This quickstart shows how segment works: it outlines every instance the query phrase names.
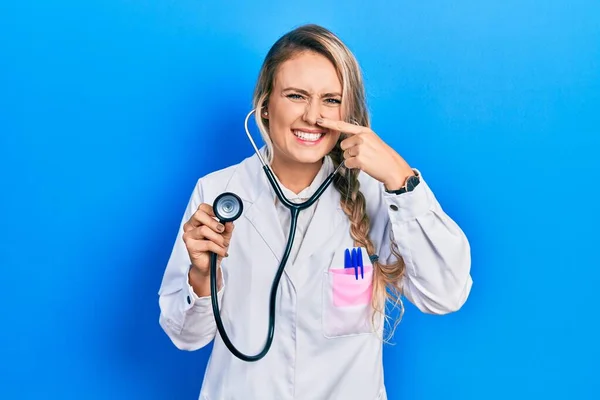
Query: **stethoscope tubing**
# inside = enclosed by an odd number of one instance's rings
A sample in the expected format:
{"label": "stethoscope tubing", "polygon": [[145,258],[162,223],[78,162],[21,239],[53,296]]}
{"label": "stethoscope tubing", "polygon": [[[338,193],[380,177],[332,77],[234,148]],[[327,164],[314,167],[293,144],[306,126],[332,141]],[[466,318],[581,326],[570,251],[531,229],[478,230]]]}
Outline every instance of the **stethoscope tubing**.
{"label": "stethoscope tubing", "polygon": [[253,110],[246,116],[245,123],[246,132],[262,165],[267,178],[277,197],[285,207],[289,209],[291,214],[291,220],[287,243],[271,288],[269,303],[269,321],[267,338],[263,348],[257,355],[248,355],[243,353],[236,348],[229,338],[224,327],[219,308],[218,299],[217,276],[217,255],[214,253],[210,253],[210,273],[211,303],[217,329],[225,345],[235,356],[244,361],[253,362],[262,359],[268,352],[274,339],[277,290],[293,245],[299,212],[313,205],[320,197],[333,181],[335,176],[343,165],[343,161],[326,179],[309,199],[301,203],[293,203],[286,198],[277,182],[275,177],[270,167],[266,164],[248,130],[247,125],[248,119],[255,110]]}

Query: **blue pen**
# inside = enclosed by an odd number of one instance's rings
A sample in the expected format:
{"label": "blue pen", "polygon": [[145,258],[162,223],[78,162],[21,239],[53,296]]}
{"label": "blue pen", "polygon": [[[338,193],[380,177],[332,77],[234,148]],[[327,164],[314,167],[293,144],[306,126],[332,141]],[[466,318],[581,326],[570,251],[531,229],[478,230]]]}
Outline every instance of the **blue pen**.
{"label": "blue pen", "polygon": [[352,266],[351,261],[351,257],[349,249],[346,249],[345,251],[344,264],[344,268],[351,268]]}
{"label": "blue pen", "polygon": [[352,251],[352,267],[354,268],[355,272],[355,277],[357,281],[358,279],[358,270],[357,255],[356,248],[353,248]]}
{"label": "blue pen", "polygon": [[358,248],[358,253],[357,257],[358,261],[358,267],[360,267],[361,271],[361,278],[364,279],[364,268],[362,254],[361,248]]}

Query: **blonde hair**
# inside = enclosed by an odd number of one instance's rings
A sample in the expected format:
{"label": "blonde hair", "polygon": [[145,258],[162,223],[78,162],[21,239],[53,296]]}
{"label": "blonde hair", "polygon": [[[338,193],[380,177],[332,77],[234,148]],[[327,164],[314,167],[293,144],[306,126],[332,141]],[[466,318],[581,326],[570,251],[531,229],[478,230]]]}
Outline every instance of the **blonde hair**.
{"label": "blonde hair", "polygon": [[[272,92],[278,67],[286,61],[303,52],[314,52],[327,58],[334,66],[342,85],[342,115],[344,120],[362,126],[369,127],[370,123],[361,71],[357,61],[352,53],[338,37],[328,30],[318,25],[310,24],[296,28],[283,36],[271,47],[263,63],[253,95],[253,106],[256,110],[257,124],[267,148],[267,158],[271,163],[273,155],[272,144],[268,132],[268,119],[264,118],[261,111],[267,105]],[[351,223],[350,233],[356,247],[365,247],[369,255],[375,254],[375,248],[369,237],[370,221],[366,211],[366,204],[364,196],[361,192],[358,177],[359,170],[347,169],[343,165],[333,183],[341,195],[341,206]],[[397,324],[402,317],[404,309],[401,297],[401,282],[405,269],[405,265],[392,239],[391,251],[396,257],[396,262],[387,265],[377,260],[372,262],[374,267],[373,294],[373,324],[377,313],[388,322],[388,314],[384,311],[389,299],[393,307],[400,305],[400,314],[389,333],[391,338]],[[343,160],[343,152],[340,147],[340,141],[344,139],[343,134],[329,154],[336,169]]]}

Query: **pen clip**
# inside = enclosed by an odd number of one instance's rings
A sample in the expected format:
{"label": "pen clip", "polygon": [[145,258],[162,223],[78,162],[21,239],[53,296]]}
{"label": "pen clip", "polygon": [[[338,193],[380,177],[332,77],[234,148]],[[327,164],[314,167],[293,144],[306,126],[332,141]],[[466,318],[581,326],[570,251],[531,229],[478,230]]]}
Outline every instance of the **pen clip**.
{"label": "pen clip", "polygon": [[364,279],[364,268],[362,254],[361,248],[358,248],[357,260],[358,262],[358,267],[360,267],[361,273],[361,278]]}
{"label": "pen clip", "polygon": [[355,273],[355,277],[357,281],[358,279],[358,260],[356,248],[353,248],[352,251],[352,268],[353,266]]}
{"label": "pen clip", "polygon": [[347,249],[345,250],[344,259],[344,268],[350,268],[352,267],[350,251]]}

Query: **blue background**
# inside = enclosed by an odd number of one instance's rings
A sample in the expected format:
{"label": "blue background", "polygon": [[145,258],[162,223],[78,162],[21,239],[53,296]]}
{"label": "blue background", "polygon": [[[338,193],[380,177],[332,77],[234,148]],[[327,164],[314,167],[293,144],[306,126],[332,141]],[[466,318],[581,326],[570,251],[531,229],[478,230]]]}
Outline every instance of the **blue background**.
{"label": "blue background", "polygon": [[333,30],[353,49],[364,70],[374,130],[425,175],[444,208],[463,228],[472,244],[474,287],[462,311],[445,317],[423,315],[410,305],[395,337],[395,345],[385,348],[385,370],[390,399],[591,399],[600,397],[598,308],[595,293],[599,286],[598,235],[600,120],[600,3],[593,1],[382,1],[309,2],[291,6],[260,1],[236,4],[199,1],[28,1],[1,2],[0,8],[0,170],[2,186],[0,256],[0,399],[196,399],[210,348],[191,353],[176,350],[158,325],[157,291],[183,211],[198,176],[240,161],[253,152],[242,131],[255,79],[266,52],[279,36],[301,23],[316,22]]}

